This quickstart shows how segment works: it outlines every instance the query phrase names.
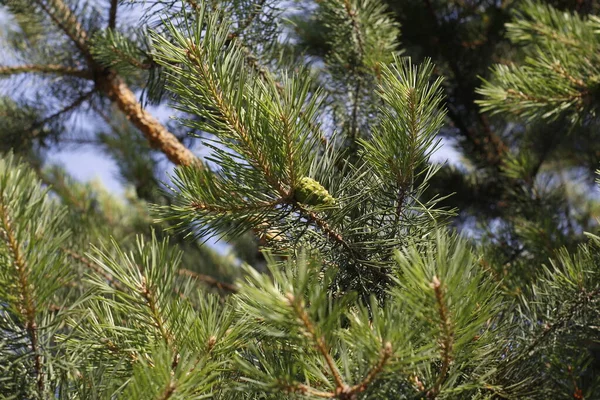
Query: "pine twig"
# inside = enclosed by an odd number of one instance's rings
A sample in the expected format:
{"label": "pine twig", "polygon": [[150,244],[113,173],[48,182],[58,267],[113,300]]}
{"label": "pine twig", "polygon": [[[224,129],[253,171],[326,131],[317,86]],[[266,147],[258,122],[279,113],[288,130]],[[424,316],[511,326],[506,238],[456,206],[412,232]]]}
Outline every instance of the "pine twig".
{"label": "pine twig", "polygon": [[[261,79],[272,82],[280,95],[283,95],[285,89],[283,84],[279,81],[275,79],[273,72],[265,65],[259,62],[258,58],[244,45],[240,44],[240,49],[245,55],[244,60],[248,66],[254,70]],[[305,123],[310,130],[319,140],[322,145],[326,147],[328,143],[326,136],[319,126],[308,119],[303,111],[300,111],[299,114],[303,123]],[[232,40],[237,36],[230,35]]]}
{"label": "pine twig", "polygon": [[237,285],[219,281],[213,277],[208,275],[197,273],[193,271],[184,268],[177,271],[179,275],[191,277],[197,280],[207,284],[210,286],[215,287],[221,290],[233,293],[238,293],[239,289]]}
{"label": "pine twig", "polygon": [[349,393],[354,394],[364,392],[368,387],[376,378],[382,371],[386,364],[393,354],[393,350],[392,346],[390,342],[386,342],[381,350],[379,359],[376,365],[374,365],[365,377],[360,383],[355,385],[350,388]]}
{"label": "pine twig", "polygon": [[80,51],[91,67],[95,64],[89,48],[89,36],[68,5],[62,0],[50,0],[46,1],[42,0],[33,0],[50,18],[69,38]]}
{"label": "pine twig", "polygon": [[17,285],[19,293],[17,302],[19,302],[18,308],[21,315],[25,322],[25,327],[31,343],[31,349],[34,356],[34,370],[36,379],[38,395],[42,398],[44,397],[45,388],[42,355],[41,356],[39,347],[38,328],[36,321],[36,305],[30,290],[29,274],[30,272],[22,253],[19,242],[17,240],[9,215],[8,208],[4,203],[4,198],[0,194],[0,222],[2,226],[0,230],[0,236],[6,243],[13,260],[15,269],[17,274]]}
{"label": "pine twig", "polygon": [[113,287],[118,290],[124,290],[124,286],[117,280],[113,276],[109,274],[88,258],[80,254],[69,248],[64,247],[60,249],[69,257],[74,260],[79,262],[95,273],[101,276]]}
{"label": "pine twig", "polygon": [[117,13],[118,5],[119,0],[111,0],[111,2],[109,12],[108,27],[112,29],[114,29],[116,26]]}
{"label": "pine twig", "polygon": [[173,342],[173,336],[171,332],[167,329],[166,324],[161,315],[155,295],[155,294],[151,287],[149,287],[146,280],[144,276],[142,276],[142,280],[140,288],[141,292],[140,293],[146,302],[146,304],[151,312],[154,323],[160,334],[165,341],[165,342],[173,351],[177,355],[178,353]]}
{"label": "pine twig", "polygon": [[175,383],[171,381],[167,386],[163,392],[158,399],[159,400],[166,400],[170,399],[175,392],[176,391],[176,387]]}
{"label": "pine twig", "polygon": [[85,79],[92,79],[92,74],[89,70],[66,66],[52,64],[48,65],[28,64],[12,66],[0,66],[0,76],[5,76],[23,73],[31,73],[52,74],[70,76]]}
{"label": "pine twig", "polygon": [[72,111],[78,107],[93,96],[97,90],[93,89],[88,92],[83,94],[76,98],[73,102],[54,113],[40,121],[33,124],[28,130],[32,133],[34,137],[40,133],[38,128],[43,127],[43,125],[55,119],[64,114]]}
{"label": "pine twig", "polygon": [[434,385],[427,393],[427,398],[435,398],[440,394],[441,387],[445,380],[452,360],[453,334],[449,313],[445,301],[442,285],[437,276],[434,276],[432,280],[431,286],[434,291],[435,296],[438,307],[439,320],[441,333],[440,344],[439,342],[442,364],[441,369],[437,379],[434,384]]}
{"label": "pine twig", "polygon": [[323,337],[318,334],[315,327],[300,301],[298,301],[292,293],[288,293],[286,296],[290,305],[300,320],[314,342],[319,352],[323,356],[334,379],[336,384],[336,392],[341,393],[349,389],[348,385],[344,382],[338,369],[331,355]]}
{"label": "pine twig", "polygon": [[94,59],[89,48],[89,35],[68,6],[61,0],[35,0],[36,3],[73,42],[87,61],[92,71],[97,87],[123,112],[136,128],[142,132],[152,147],[159,149],[165,154],[170,161],[177,165],[194,166],[202,167],[201,161],[187,148],[162,124],[141,105],[133,92],[116,72],[104,67]]}
{"label": "pine twig", "polygon": [[292,387],[287,387],[288,391],[300,392],[306,394],[322,398],[355,399],[357,394],[365,391],[369,386],[381,372],[392,355],[393,351],[392,346],[390,342],[386,342],[381,351],[379,360],[369,371],[360,383],[351,386],[345,383],[332,357],[323,337],[319,335],[314,325],[306,311],[302,303],[298,301],[292,293],[288,293],[286,296],[290,305],[313,341],[317,349],[324,359],[336,384],[336,388],[334,392],[330,392],[320,391],[303,384],[299,384]]}

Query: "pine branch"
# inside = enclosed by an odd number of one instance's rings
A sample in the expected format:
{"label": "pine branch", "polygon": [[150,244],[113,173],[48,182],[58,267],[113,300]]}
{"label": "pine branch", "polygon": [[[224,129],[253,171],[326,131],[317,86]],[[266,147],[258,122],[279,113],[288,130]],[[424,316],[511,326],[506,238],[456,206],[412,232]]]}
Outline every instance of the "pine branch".
{"label": "pine branch", "polygon": [[569,321],[577,310],[581,308],[585,303],[600,295],[600,288],[598,288],[588,293],[582,293],[582,296],[578,300],[573,302],[566,312],[556,321],[550,325],[548,325],[543,329],[541,334],[537,336],[527,348],[521,353],[521,357],[518,357],[515,361],[521,360],[524,357],[531,357],[531,353],[541,342],[555,331],[562,325]]}
{"label": "pine branch", "polygon": [[61,250],[68,256],[74,260],[79,262],[95,273],[101,276],[113,287],[119,290],[123,290],[125,289],[123,285],[111,275],[101,268],[98,265],[88,258],[68,248],[62,248]]}
{"label": "pine branch", "polygon": [[59,65],[47,65],[25,64],[26,65],[12,66],[0,66],[0,76],[6,76],[23,73],[30,73],[53,74],[68,76],[71,76],[84,79],[92,79],[93,75],[89,70]]}
{"label": "pine branch", "polygon": [[291,292],[286,295],[289,304],[293,309],[312,339],[319,352],[325,360],[331,373],[334,378],[336,386],[336,393],[342,393],[349,389],[348,385],[344,382],[338,369],[331,355],[323,337],[319,335],[307,312],[306,314],[305,307],[295,297]]}
{"label": "pine branch", "polygon": [[351,24],[353,33],[352,38],[356,46],[356,52],[359,65],[352,66],[356,75],[356,82],[354,88],[352,99],[351,123],[350,128],[350,141],[351,139],[350,149],[353,153],[357,151],[358,127],[358,117],[361,100],[360,99],[360,95],[362,88],[362,78],[359,74],[358,68],[362,65],[365,52],[364,43],[360,23],[357,17],[357,11],[352,7],[351,0],[344,0],[344,8]]}
{"label": "pine branch", "polygon": [[[257,57],[244,45],[240,44],[240,48],[244,52],[245,56],[244,60],[258,75],[262,79],[265,81],[273,81],[280,95],[284,93],[285,89],[282,83],[274,78],[276,77],[271,70],[265,65],[260,63]],[[319,138],[320,143],[327,148],[328,141],[325,134],[320,127],[311,121],[307,117],[305,113],[301,111],[300,114],[303,123],[305,123],[314,135]],[[229,35],[232,40],[237,36],[234,33]]]}
{"label": "pine branch", "polygon": [[258,0],[258,3],[253,7],[255,8],[250,14],[250,16],[243,21],[236,30],[236,31],[231,33],[230,38],[234,38],[238,37],[252,25],[256,18],[262,11],[267,0]]}
{"label": "pine branch", "polygon": [[193,271],[186,269],[181,269],[177,271],[179,275],[191,277],[210,286],[218,288],[218,289],[232,293],[236,293],[240,290],[237,285],[219,281],[213,277],[208,275],[197,273]]}
{"label": "pine branch", "polygon": [[35,123],[28,129],[32,134],[33,137],[37,136],[40,132],[38,128],[43,127],[47,123],[61,116],[74,110],[86,101],[90,99],[96,92],[95,88],[87,93],[83,94],[76,99],[70,104],[40,121]]}
{"label": "pine branch", "polygon": [[380,353],[380,357],[376,365],[374,365],[365,377],[360,383],[353,386],[347,391],[347,398],[353,398],[352,396],[365,391],[368,387],[376,378],[382,371],[388,361],[392,355],[393,351],[392,346],[390,342],[386,342]]}
{"label": "pine branch", "polygon": [[357,394],[365,391],[369,386],[381,372],[393,353],[391,343],[386,342],[381,351],[378,362],[372,367],[360,383],[351,386],[345,383],[331,355],[328,347],[323,336],[319,335],[304,306],[300,300],[299,302],[291,292],[286,295],[289,304],[292,308],[311,338],[320,354],[324,359],[335,382],[336,388],[334,392],[330,392],[320,391],[303,384],[286,387],[287,391],[298,392],[322,398],[355,399]]}
{"label": "pine branch", "polygon": [[170,132],[138,102],[135,95],[122,79],[113,71],[104,68],[94,59],[89,47],[89,36],[69,7],[61,0],[49,0],[48,4],[42,0],[34,0],[51,19],[75,44],[87,61],[94,73],[96,84],[119,109],[123,112],[136,128],[142,132],[152,147],[159,149],[165,154],[170,161],[177,165],[195,165],[202,168],[202,162]]}
{"label": "pine branch", "polygon": [[99,79],[98,85],[112,102],[117,105],[120,111],[124,113],[134,126],[142,132],[152,147],[158,149],[164,153],[171,162],[177,165],[189,166],[193,165],[199,168],[203,168],[201,161],[170,132],[152,115],[138,102],[135,95],[119,75],[110,72],[105,78]]}
{"label": "pine branch", "polygon": [[161,312],[158,307],[158,303],[154,292],[152,288],[148,286],[146,279],[142,274],[141,279],[141,286],[140,288],[142,297],[146,300],[146,304],[150,310],[153,319],[156,327],[167,345],[171,348],[173,352],[177,355],[177,351],[173,343],[173,336],[171,332],[167,329],[166,324],[162,317]]}
{"label": "pine branch", "polygon": [[438,308],[440,329],[441,333],[440,344],[439,342],[442,364],[441,369],[434,385],[427,393],[427,398],[435,398],[440,394],[441,387],[445,380],[452,360],[453,335],[453,331],[449,315],[444,296],[442,285],[437,276],[434,276],[431,285],[434,291]]}
{"label": "pine branch", "polygon": [[50,0],[46,1],[42,0],[33,0],[51,19],[71,40],[80,51],[90,66],[94,66],[93,58],[89,49],[89,36],[68,5],[63,2],[63,0]]}
{"label": "pine branch", "polygon": [[25,322],[25,327],[31,343],[31,347],[34,357],[34,364],[38,395],[42,398],[45,391],[45,387],[42,356],[39,347],[38,329],[36,321],[36,305],[32,296],[29,278],[29,268],[21,251],[21,245],[17,240],[9,214],[8,208],[5,202],[4,196],[0,194],[0,222],[2,225],[0,232],[0,236],[6,243],[13,261],[13,265],[17,274],[17,284],[19,295],[17,296],[19,304],[18,309]]}
{"label": "pine branch", "polygon": [[116,27],[117,13],[118,6],[119,0],[111,0],[109,12],[108,27],[108,28],[113,29]]}
{"label": "pine branch", "polygon": [[357,10],[353,9],[352,5],[350,0],[344,0],[344,4],[345,10],[351,22],[352,28],[354,32],[353,38],[355,41],[357,48],[357,53],[360,61],[364,56],[364,43],[361,30],[360,23],[357,17]]}
{"label": "pine branch", "polygon": [[204,61],[197,57],[198,48],[192,44],[192,51],[188,51],[188,58],[198,69],[206,87],[211,93],[219,112],[227,124],[229,129],[243,142],[251,157],[255,167],[261,171],[269,184],[278,191],[281,196],[285,198],[290,197],[290,193],[273,173],[266,156],[261,152],[256,143],[252,140],[249,132],[242,122],[236,110],[230,103],[219,86],[218,81],[213,75],[210,67]]}

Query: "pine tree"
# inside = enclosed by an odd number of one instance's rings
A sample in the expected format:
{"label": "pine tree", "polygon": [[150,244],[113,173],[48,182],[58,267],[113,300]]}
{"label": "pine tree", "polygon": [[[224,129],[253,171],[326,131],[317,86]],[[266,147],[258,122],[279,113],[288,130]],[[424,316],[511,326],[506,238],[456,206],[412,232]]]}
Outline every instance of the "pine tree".
{"label": "pine tree", "polygon": [[[73,96],[73,102],[56,110],[15,95],[1,102],[9,123],[1,128],[2,137],[12,138],[0,163],[0,394],[4,398],[260,399],[277,398],[437,398],[457,399],[535,398],[596,398],[599,388],[597,359],[600,282],[599,237],[592,234],[595,199],[552,180],[565,167],[556,161],[574,148],[553,143],[549,160],[519,146],[536,142],[548,129],[561,129],[587,144],[595,124],[597,18],[559,12],[550,6],[526,1],[517,8],[506,32],[520,49],[508,52],[517,65],[495,67],[479,90],[482,109],[500,114],[490,119],[472,108],[475,73],[462,82],[454,65],[450,83],[439,76],[446,66],[402,56],[415,49],[397,42],[404,30],[384,4],[374,0],[330,0],[319,2],[304,15],[290,16],[270,2],[155,1],[142,7],[141,27],[120,26],[117,17],[127,4],[6,0],[6,4],[21,30],[6,39],[19,62],[0,68],[1,74],[48,73],[62,77],[49,86],[58,101]],[[124,180],[133,184],[125,199],[118,199],[95,185],[75,183],[62,169],[43,166],[44,139],[65,142],[66,116],[84,104],[106,122],[108,130],[95,137],[117,160]],[[485,196],[515,206],[511,213],[481,213],[482,222],[499,216],[498,225],[482,229],[492,240],[463,238],[452,228],[453,199],[439,187],[449,175],[460,178],[461,190],[476,190],[487,176],[492,182]],[[475,135],[473,126],[495,129],[510,123],[522,130],[512,148],[496,140],[470,143],[478,167],[455,172],[429,161],[448,128]],[[259,239],[266,266],[252,255],[244,259],[221,256],[200,244],[210,235],[243,246],[250,232]],[[144,89],[142,101],[170,101],[190,138],[178,141],[184,129],[160,124],[134,95],[135,88]],[[168,178],[162,178],[150,144],[178,166]],[[452,16],[454,2],[423,2],[439,31],[436,6],[444,3]],[[205,154],[198,158],[184,144],[200,143]],[[549,182],[543,187],[539,173],[546,162]],[[456,123],[473,119],[464,131]]]}

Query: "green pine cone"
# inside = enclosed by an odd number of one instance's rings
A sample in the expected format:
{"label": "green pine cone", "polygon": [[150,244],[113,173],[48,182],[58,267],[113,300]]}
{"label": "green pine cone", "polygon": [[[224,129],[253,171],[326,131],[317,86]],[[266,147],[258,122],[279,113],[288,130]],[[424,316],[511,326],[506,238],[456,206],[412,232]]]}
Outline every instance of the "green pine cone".
{"label": "green pine cone", "polygon": [[320,183],[313,179],[308,177],[302,177],[298,183],[294,191],[294,196],[297,201],[308,205],[319,206],[321,205],[326,206],[334,206],[337,202]]}

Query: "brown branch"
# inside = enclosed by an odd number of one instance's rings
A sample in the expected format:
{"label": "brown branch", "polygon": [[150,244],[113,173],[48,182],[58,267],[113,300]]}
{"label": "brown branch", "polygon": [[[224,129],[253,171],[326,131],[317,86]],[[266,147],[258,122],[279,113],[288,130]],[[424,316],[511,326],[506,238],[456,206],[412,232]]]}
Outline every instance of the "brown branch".
{"label": "brown branch", "polygon": [[105,77],[98,79],[97,84],[100,89],[104,92],[111,101],[113,101],[135,127],[139,129],[153,148],[160,149],[167,157],[172,162],[177,165],[191,166],[193,165],[203,169],[203,166],[199,159],[186,147],[163,125],[138,102],[135,95],[122,79],[116,73],[112,72]]}
{"label": "brown branch", "polygon": [[20,245],[15,234],[9,215],[8,207],[5,204],[4,196],[0,195],[0,221],[2,224],[2,229],[0,229],[0,237],[6,242],[9,252],[12,257],[17,275],[16,283],[18,292],[17,300],[19,312],[25,321],[25,327],[31,343],[31,347],[34,358],[34,365],[38,394],[42,399],[45,389],[42,355],[40,354],[38,333],[38,329],[36,321],[36,308],[35,301],[32,296],[31,289],[32,284],[29,280],[29,268],[21,251]]}
{"label": "brown branch", "polygon": [[135,95],[122,79],[114,71],[105,68],[94,60],[93,56],[89,50],[89,36],[68,6],[61,0],[49,0],[48,4],[41,0],[34,1],[75,44],[87,61],[93,71],[97,87],[105,94],[146,138],[152,147],[159,149],[165,154],[170,161],[177,165],[194,166],[202,167],[200,160],[186,147],[138,102]]}
{"label": "brown branch", "polygon": [[320,398],[332,398],[336,397],[336,393],[332,392],[328,392],[315,389],[307,385],[303,384],[296,384],[292,385],[285,383],[280,385],[283,390],[289,393],[299,393]]}
{"label": "brown branch", "polygon": [[120,0],[111,0],[111,2],[109,12],[108,27],[112,29],[114,29],[116,25],[118,2]]}
{"label": "brown branch", "polygon": [[349,16],[354,33],[356,37],[355,39],[356,41],[359,58],[361,62],[365,52],[364,49],[364,42],[362,37],[362,33],[360,27],[360,23],[357,17],[357,12],[352,7],[350,0],[344,0],[344,5],[346,12]]}
{"label": "brown branch", "polygon": [[434,276],[431,285],[434,292],[438,309],[441,337],[439,342],[442,365],[438,377],[433,386],[427,393],[427,398],[436,398],[439,393],[440,393],[441,387],[445,380],[452,360],[453,336],[453,332],[449,314],[445,301],[442,285],[437,276]]}
{"label": "brown branch", "polygon": [[370,383],[374,381],[378,374],[380,374],[388,361],[392,355],[393,351],[392,346],[390,342],[386,342],[382,349],[381,348],[380,357],[376,365],[374,365],[365,377],[360,383],[353,386],[349,390],[348,394],[354,394],[364,392],[368,387]]}
{"label": "brown branch", "polygon": [[237,30],[229,35],[230,38],[234,38],[239,36],[249,27],[250,27],[256,18],[261,12],[267,0],[259,0],[257,4],[253,6],[256,8],[250,13],[249,17],[244,20],[239,26]]}
{"label": "brown branch", "polygon": [[175,392],[176,388],[176,387],[175,383],[171,381],[167,386],[162,394],[156,399],[159,400],[166,400],[170,399]]}
{"label": "brown branch", "polygon": [[63,2],[63,0],[50,0],[46,1],[42,0],[33,0],[50,18],[71,40],[80,51],[91,67],[95,64],[89,48],[89,36],[68,5]]}
{"label": "brown branch", "polygon": [[199,50],[196,46],[192,44],[192,49],[187,52],[189,59],[195,64],[201,75],[216,104],[216,107],[228,126],[229,130],[241,140],[245,144],[253,163],[255,167],[261,171],[270,185],[274,188],[284,197],[288,197],[289,193],[273,173],[271,166],[262,151],[256,147],[256,143],[252,140],[251,135],[240,119],[240,116],[225,97],[217,82],[216,83],[209,68],[203,60],[199,58]]}
{"label": "brown branch", "polygon": [[288,300],[289,304],[297,315],[321,354],[325,360],[336,384],[336,393],[341,393],[348,389],[348,385],[344,382],[338,369],[330,353],[323,336],[319,335],[314,325],[305,310],[305,308],[301,301],[297,300],[292,293],[288,293],[286,297]]}
{"label": "brown branch", "polygon": [[154,291],[147,284],[146,280],[144,276],[142,276],[142,280],[140,288],[142,297],[146,300],[146,304],[152,314],[153,319],[156,327],[168,346],[177,354],[177,352],[173,343],[173,336],[171,332],[167,329],[166,324],[162,317],[156,300]]}
{"label": "brown branch", "polygon": [[28,130],[32,133],[34,137],[40,133],[38,128],[58,117],[64,114],[74,110],[90,98],[91,98],[96,91],[95,89],[94,89],[80,96],[71,103],[60,110],[54,113],[40,121],[33,124]]}
{"label": "brown branch", "polygon": [[22,73],[30,73],[53,74],[77,77],[84,79],[92,79],[92,74],[89,70],[60,65],[48,65],[26,64],[25,65],[11,66],[0,66],[0,76],[12,75]]}
{"label": "brown branch", "polygon": [[79,262],[85,266],[92,271],[103,277],[109,284],[111,286],[119,290],[124,291],[124,286],[110,274],[108,273],[94,262],[88,258],[78,253],[71,249],[62,247],[61,250],[69,257],[74,260]]}
{"label": "brown branch", "polygon": [[239,289],[237,285],[219,281],[213,277],[208,275],[197,273],[193,271],[186,269],[181,269],[177,271],[179,275],[191,277],[197,280],[219,289],[225,291],[233,293],[238,293]]}
{"label": "brown branch", "polygon": [[351,144],[351,149],[353,153],[356,152],[357,143],[358,135],[358,114],[360,101],[359,100],[359,95],[360,97],[362,79],[356,78],[356,84],[354,90],[352,111],[351,116],[350,136]]}
{"label": "brown branch", "polygon": [[[549,335],[555,331],[560,325],[571,319],[577,309],[581,307],[583,303],[588,301],[597,296],[600,295],[600,288],[597,289],[584,295],[582,300],[576,301],[572,304],[564,314],[564,318],[560,318],[552,324],[545,327],[542,332],[521,354],[521,356],[530,357],[529,353],[535,349],[535,347]],[[520,359],[519,356],[515,361]]]}

